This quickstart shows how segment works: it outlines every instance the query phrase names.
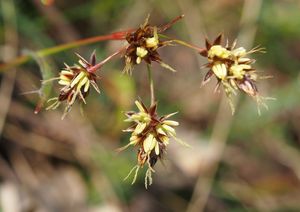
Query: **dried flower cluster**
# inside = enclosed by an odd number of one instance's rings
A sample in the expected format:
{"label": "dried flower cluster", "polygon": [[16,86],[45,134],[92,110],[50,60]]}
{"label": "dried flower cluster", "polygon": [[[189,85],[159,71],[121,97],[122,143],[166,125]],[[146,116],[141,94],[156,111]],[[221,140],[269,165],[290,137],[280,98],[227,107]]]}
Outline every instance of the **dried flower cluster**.
{"label": "dried flower cluster", "polygon": [[130,142],[124,147],[118,150],[122,151],[132,145],[138,148],[137,161],[138,164],[132,169],[137,171],[136,172],[133,182],[135,182],[137,173],[140,167],[142,167],[146,164],[148,167],[146,174],[145,181],[145,187],[152,184],[151,172],[155,172],[153,168],[157,161],[162,158],[166,150],[166,148],[169,143],[169,139],[173,138],[181,143],[185,144],[176,137],[176,132],[174,128],[180,124],[175,121],[167,119],[177,113],[174,113],[160,117],[157,114],[157,103],[151,105],[149,109],[140,101],[134,101],[139,111],[135,112],[131,111],[126,113],[127,117],[126,122],[132,122],[134,125],[123,131],[131,133]]}
{"label": "dried flower cluster", "polygon": [[219,89],[220,85],[222,85],[229,100],[233,114],[235,109],[232,100],[232,95],[236,95],[236,91],[240,90],[241,91],[252,97],[259,103],[261,103],[261,97],[258,92],[256,82],[259,78],[256,70],[251,65],[256,61],[247,57],[250,54],[257,52],[262,52],[265,50],[261,48],[255,48],[249,51],[242,47],[236,48],[236,41],[231,45],[227,44],[224,46],[221,45],[222,39],[222,35],[219,35],[212,44],[206,39],[206,49],[200,52],[200,54],[208,59],[208,63],[204,66],[210,69],[204,78],[203,83],[204,84],[208,82],[212,76],[215,76],[218,82],[215,90]]}

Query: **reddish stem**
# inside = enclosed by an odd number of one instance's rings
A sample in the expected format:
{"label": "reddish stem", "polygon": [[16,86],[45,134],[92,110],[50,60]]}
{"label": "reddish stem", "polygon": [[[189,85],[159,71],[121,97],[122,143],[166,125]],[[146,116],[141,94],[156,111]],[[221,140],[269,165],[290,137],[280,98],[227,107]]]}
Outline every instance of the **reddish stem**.
{"label": "reddish stem", "polygon": [[[130,29],[129,30],[117,32],[108,35],[98,36],[93,37],[76,41],[69,43],[56,46],[40,50],[36,52],[36,55],[42,57],[57,53],[65,50],[83,45],[94,43],[101,41],[110,40],[124,40],[126,35],[134,30]],[[6,69],[8,69],[22,64],[27,62],[31,59],[31,55],[23,55],[7,63],[1,64],[0,65],[0,72]]]}
{"label": "reddish stem", "polygon": [[94,73],[95,72],[100,68],[107,62],[110,60],[115,56],[119,54],[127,48],[129,46],[126,46],[118,50],[103,60],[97,64],[89,68],[88,69],[87,71],[91,73]]}
{"label": "reddish stem", "polygon": [[158,31],[161,32],[165,31],[171,27],[171,26],[184,17],[184,15],[179,15],[181,16],[178,16],[175,18],[170,22],[166,24],[161,26]]}

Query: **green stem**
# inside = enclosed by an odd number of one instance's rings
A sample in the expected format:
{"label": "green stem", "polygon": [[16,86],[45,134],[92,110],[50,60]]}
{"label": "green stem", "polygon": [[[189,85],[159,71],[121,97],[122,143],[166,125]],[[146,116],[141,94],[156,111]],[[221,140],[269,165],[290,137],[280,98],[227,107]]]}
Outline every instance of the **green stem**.
{"label": "green stem", "polygon": [[201,48],[197,46],[193,45],[181,40],[174,39],[173,41],[172,39],[172,41],[184,46],[191,48],[199,52],[200,52],[202,51],[206,49],[202,48]]}
{"label": "green stem", "polygon": [[[132,30],[129,30],[125,31],[117,32],[107,35],[101,36],[97,36],[89,38],[76,41],[65,44],[60,45],[53,47],[47,48],[38,51],[34,54],[40,57],[43,57],[51,55],[69,49],[85,45],[107,40],[124,40],[127,33],[131,31]],[[32,59],[30,55],[23,55],[9,62],[4,64],[0,64],[0,72],[16,66],[18,66],[27,62]]]}
{"label": "green stem", "polygon": [[155,97],[154,88],[154,84],[152,74],[152,69],[150,64],[147,64],[148,77],[149,81],[150,89],[151,100],[151,104],[152,106],[155,102]]}
{"label": "green stem", "polygon": [[163,38],[170,39],[170,41],[174,42],[179,44],[193,49],[199,52],[206,50],[204,49],[206,48],[201,48],[192,44],[186,42],[181,40],[171,38],[171,37],[161,34],[158,35]]}

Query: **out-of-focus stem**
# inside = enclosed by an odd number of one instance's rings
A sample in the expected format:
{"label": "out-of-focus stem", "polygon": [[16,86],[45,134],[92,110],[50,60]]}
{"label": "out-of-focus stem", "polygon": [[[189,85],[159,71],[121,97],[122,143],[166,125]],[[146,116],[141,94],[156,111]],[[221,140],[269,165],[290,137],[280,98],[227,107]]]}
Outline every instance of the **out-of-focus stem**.
{"label": "out-of-focus stem", "polygon": [[[3,57],[3,61],[6,62],[15,57],[17,53],[17,51],[19,40],[17,26],[16,11],[14,1],[8,0],[1,0],[0,4],[1,6],[1,10],[3,17],[3,24],[4,40]],[[0,113],[0,136],[2,133],[2,131],[5,124],[7,114],[9,110],[11,102],[12,94],[14,89],[16,73],[16,70],[13,70],[9,73],[5,73],[1,81],[0,88],[0,100],[1,104]],[[5,51],[5,48],[9,48],[11,51]]]}
{"label": "out-of-focus stem", "polygon": [[[48,56],[65,50],[81,46],[98,42],[108,40],[124,40],[127,33],[133,31],[131,30],[126,30],[128,31],[123,31],[117,32],[107,35],[93,37],[76,41],[69,43],[64,44],[53,47],[48,48],[37,51],[36,54],[37,56],[42,57]],[[29,55],[23,55],[7,63],[1,64],[0,65],[0,72],[16,66],[18,66],[29,61],[32,57]]]}
{"label": "out-of-focus stem", "polygon": [[219,162],[222,158],[222,156],[230,129],[233,117],[232,114],[226,111],[228,106],[227,97],[223,96],[218,110],[217,117],[214,124],[212,135],[210,139],[210,144],[211,148],[215,150],[214,158],[210,161],[205,161],[206,159],[205,157],[202,162],[210,163],[210,168],[200,175],[196,183],[192,197],[186,211],[189,212],[200,212],[204,211],[214,180],[215,175],[219,166]]}
{"label": "out-of-focus stem", "polygon": [[151,65],[147,64],[147,68],[149,81],[150,90],[151,100],[151,104],[152,106],[155,102],[155,97],[154,88],[154,84],[152,74],[152,70]]}
{"label": "out-of-focus stem", "polygon": [[[189,212],[198,212],[204,211],[212,188],[215,176],[219,166],[226,144],[227,138],[231,128],[233,117],[229,112],[225,112],[227,105],[227,100],[224,96],[220,105],[218,113],[214,124],[213,131],[210,141],[210,145],[215,149],[216,153],[209,170],[208,169],[206,173],[200,174],[196,183],[192,197],[186,211]],[[247,19],[241,19],[241,25],[245,27],[240,29],[243,31],[250,27],[253,27],[254,32],[256,31],[256,26],[255,24],[259,13],[261,9],[262,0],[245,0],[243,10],[242,17],[246,14],[248,14]],[[248,37],[244,40],[244,44],[248,44],[245,46],[252,46],[252,42],[256,33],[251,34],[253,35]],[[238,96],[235,103],[236,106],[238,99]],[[242,40],[243,40],[241,36],[237,37]]]}

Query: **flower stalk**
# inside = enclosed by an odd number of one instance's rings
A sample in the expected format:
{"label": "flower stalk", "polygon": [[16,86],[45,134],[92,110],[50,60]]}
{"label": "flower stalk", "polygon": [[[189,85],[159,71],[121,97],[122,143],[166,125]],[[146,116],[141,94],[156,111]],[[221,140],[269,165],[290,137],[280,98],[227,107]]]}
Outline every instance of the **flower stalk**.
{"label": "flower stalk", "polygon": [[185,41],[177,39],[174,39],[168,36],[161,34],[159,34],[159,37],[163,38],[168,39],[173,42],[189,48],[196,50],[198,52],[206,51],[205,50],[205,48],[202,48],[197,46],[193,44],[191,44]]}
{"label": "flower stalk", "polygon": [[147,68],[149,83],[150,91],[151,101],[151,105],[154,105],[155,103],[155,98],[154,87],[154,83],[152,74],[152,70],[151,65],[147,64]]}

